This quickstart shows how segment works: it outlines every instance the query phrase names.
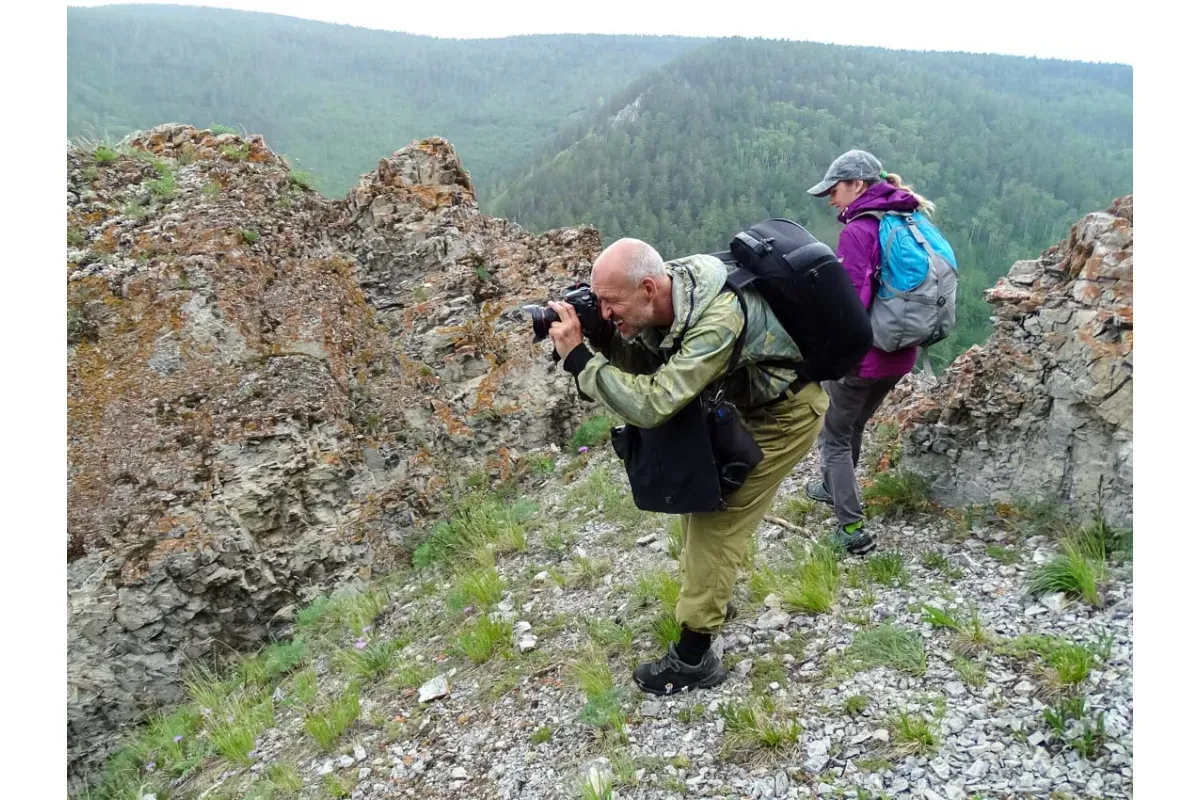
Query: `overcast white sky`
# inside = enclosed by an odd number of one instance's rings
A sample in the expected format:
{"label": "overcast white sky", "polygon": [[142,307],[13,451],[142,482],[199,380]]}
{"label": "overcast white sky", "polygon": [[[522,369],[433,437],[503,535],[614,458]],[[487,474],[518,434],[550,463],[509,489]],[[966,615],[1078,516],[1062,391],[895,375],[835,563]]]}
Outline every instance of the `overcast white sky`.
{"label": "overcast white sky", "polygon": [[[319,0],[226,0],[222,2],[169,3],[270,12],[317,20],[442,37],[473,38],[542,33],[617,33],[662,35],[763,37],[918,50],[951,50],[1133,64],[1135,48],[1129,25],[1128,5],[1101,1],[1075,2],[1012,0],[991,3],[955,2],[873,2],[842,0],[814,3],[801,0],[760,2],[696,0],[689,2],[541,0],[442,1],[433,0],[378,2]],[[71,6],[110,5],[96,0],[76,0]]]}

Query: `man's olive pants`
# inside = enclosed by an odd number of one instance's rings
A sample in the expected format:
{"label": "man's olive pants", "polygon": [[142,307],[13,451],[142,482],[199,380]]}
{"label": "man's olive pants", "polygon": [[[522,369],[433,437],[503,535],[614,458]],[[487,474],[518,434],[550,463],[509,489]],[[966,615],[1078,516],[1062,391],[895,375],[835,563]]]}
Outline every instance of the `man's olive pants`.
{"label": "man's olive pants", "polygon": [[683,549],[680,558],[681,590],[676,609],[676,618],[682,626],[699,633],[715,633],[721,628],[737,574],[751,536],[771,506],[782,481],[808,451],[816,439],[829,401],[819,383],[805,384],[795,395],[770,406],[743,413],[743,420],[765,456],[750,474],[742,487],[726,498],[727,508],[722,511],[682,515]]}

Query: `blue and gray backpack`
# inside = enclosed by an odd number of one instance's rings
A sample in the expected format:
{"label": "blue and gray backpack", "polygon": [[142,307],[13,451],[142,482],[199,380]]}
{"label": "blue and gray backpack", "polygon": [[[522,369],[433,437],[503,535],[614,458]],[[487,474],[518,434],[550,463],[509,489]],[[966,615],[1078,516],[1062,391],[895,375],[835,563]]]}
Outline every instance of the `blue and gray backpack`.
{"label": "blue and gray backpack", "polygon": [[890,352],[913,346],[928,347],[946,338],[954,328],[957,279],[957,264],[952,248],[934,224],[920,212],[870,211],[856,216],[872,216],[880,220],[881,267],[875,278],[878,288],[869,310],[875,347]]}

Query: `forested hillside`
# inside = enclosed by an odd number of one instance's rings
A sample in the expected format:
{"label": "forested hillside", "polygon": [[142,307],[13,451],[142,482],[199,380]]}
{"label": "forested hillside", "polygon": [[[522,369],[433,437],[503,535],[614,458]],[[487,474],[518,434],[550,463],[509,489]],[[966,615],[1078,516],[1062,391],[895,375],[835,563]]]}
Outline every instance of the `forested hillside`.
{"label": "forested hillside", "polygon": [[570,126],[545,148],[539,161],[495,198],[487,210],[538,230],[584,221],[597,224],[607,241],[632,235],[654,243],[667,257],[726,248],[731,233],[766,216],[785,216],[799,220],[832,244],[840,227],[826,201],[810,198],[804,191],[820,179],[832,158],[852,147],[867,148],[939,207],[936,219],[956,249],[961,265],[957,334],[933,352],[941,363],[987,336],[989,309],[979,295],[1017,259],[1035,257],[1085,212],[1102,208],[1132,189],[1132,74],[1129,67],[994,56],[890,51],[803,43],[727,40],[709,44],[637,81],[592,119]]}
{"label": "forested hillside", "polygon": [[485,198],[489,181],[523,163],[567,120],[590,117],[603,101],[649,69],[705,42],[694,38],[637,36],[530,36],[493,40],[441,39],[316,22],[277,15],[195,7],[128,5],[68,9],[68,137],[114,138],[165,122],[230,126],[265,135],[270,145],[315,174],[317,187],[329,195],[343,194],[382,157],[418,138],[436,134],[451,139]]}
{"label": "forested hillside", "polygon": [[583,222],[596,223],[606,241],[630,235],[651,241],[667,256],[724,248],[735,230],[766,216],[794,217],[832,244],[839,229],[828,206],[804,194],[836,155],[854,146],[869,149],[939,207],[936,219],[955,246],[961,265],[959,326],[954,337],[933,351],[941,364],[987,335],[989,310],[979,295],[1017,259],[1034,257],[1085,212],[1103,208],[1132,189],[1132,70],[1122,66],[983,55],[926,53],[762,40],[570,35],[481,40],[440,39],[321,23],[275,15],[188,7],[110,6],[68,10],[68,135],[112,138],[166,121],[229,125],[265,135],[270,145],[310,173],[325,194],[341,195],[382,157],[418,137],[438,134],[452,141],[473,179],[484,210],[536,231]]}

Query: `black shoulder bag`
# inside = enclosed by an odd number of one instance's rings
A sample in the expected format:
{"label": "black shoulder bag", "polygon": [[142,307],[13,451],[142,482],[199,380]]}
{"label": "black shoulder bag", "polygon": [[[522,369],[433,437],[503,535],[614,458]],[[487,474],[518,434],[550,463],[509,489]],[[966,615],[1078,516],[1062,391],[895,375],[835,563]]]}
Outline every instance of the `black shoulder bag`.
{"label": "black shoulder bag", "polygon": [[666,423],[653,429],[627,425],[612,429],[612,445],[625,466],[635,504],[640,510],[676,514],[719,511],[726,507],[724,497],[740,488],[749,474],[763,458],[763,452],[742,422],[735,406],[724,398],[724,385],[739,363],[749,322],[744,300],[738,288],[730,285],[746,318],[726,371],[719,381],[711,384]]}

